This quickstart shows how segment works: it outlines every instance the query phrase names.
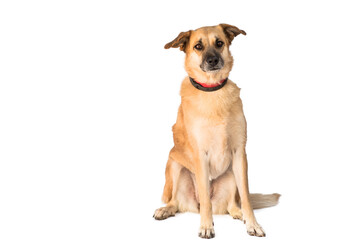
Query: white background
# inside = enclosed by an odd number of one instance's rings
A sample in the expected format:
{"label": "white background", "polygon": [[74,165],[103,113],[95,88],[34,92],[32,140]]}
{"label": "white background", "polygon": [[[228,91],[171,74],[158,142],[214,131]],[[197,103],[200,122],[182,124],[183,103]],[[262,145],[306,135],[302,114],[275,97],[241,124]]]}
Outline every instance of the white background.
{"label": "white background", "polygon": [[[0,6],[0,239],[198,239],[199,215],[186,213],[164,221],[155,221],[152,217],[154,210],[162,205],[160,201],[168,152],[172,146],[171,127],[175,121],[180,98],[178,94],[181,81],[186,75],[183,68],[184,54],[176,49],[164,50],[163,46],[177,36],[179,32],[204,26],[226,23],[235,25],[247,32],[247,36],[237,36],[231,47],[235,62],[230,77],[240,88],[248,124],[248,151],[250,192],[270,193],[277,192],[282,194],[279,206],[254,212],[270,239],[358,239],[360,134],[360,55],[359,6],[353,1],[184,1],[1,1]],[[244,225],[228,216],[214,216],[216,239],[256,239],[247,235]]]}

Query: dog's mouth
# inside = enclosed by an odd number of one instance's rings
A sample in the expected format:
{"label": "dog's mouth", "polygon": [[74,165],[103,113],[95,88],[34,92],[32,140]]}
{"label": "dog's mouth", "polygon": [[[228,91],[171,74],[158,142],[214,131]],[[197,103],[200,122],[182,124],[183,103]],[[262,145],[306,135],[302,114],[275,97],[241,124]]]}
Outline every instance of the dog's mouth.
{"label": "dog's mouth", "polygon": [[204,71],[204,68],[203,71],[206,72],[211,72],[209,73],[213,72],[217,72],[221,70],[222,68],[222,66],[218,66],[220,67],[213,67],[209,68]]}

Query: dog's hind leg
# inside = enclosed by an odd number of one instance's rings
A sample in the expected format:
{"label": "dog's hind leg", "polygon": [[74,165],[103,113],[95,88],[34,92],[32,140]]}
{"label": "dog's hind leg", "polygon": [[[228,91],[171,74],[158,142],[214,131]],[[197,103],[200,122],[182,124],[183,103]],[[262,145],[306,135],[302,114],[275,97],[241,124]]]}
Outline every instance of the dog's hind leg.
{"label": "dog's hind leg", "polygon": [[236,185],[234,176],[232,170],[229,170],[221,176],[216,179],[211,183],[212,195],[211,199],[213,208],[213,214],[230,214],[234,219],[238,219],[242,220],[242,212],[238,204],[239,198]]}
{"label": "dog's hind leg", "polygon": [[162,202],[167,203],[172,199],[174,191],[175,192],[177,191],[173,189],[174,184],[174,180],[176,180],[178,176],[177,175],[173,175],[174,173],[172,165],[174,161],[175,162],[179,164],[192,172],[194,171],[191,161],[188,156],[184,151],[183,149],[179,149],[174,147],[170,150],[169,157],[166,167],[165,176],[166,179],[162,197]]}
{"label": "dog's hind leg", "polygon": [[165,183],[163,191],[162,200],[165,204],[166,204],[170,201],[172,197],[173,185],[173,181],[171,172],[172,164],[173,160],[169,157],[169,159],[166,165],[165,176]]}
{"label": "dog's hind leg", "polygon": [[167,205],[156,210],[153,217],[157,220],[162,220],[175,215],[175,214],[178,210],[178,201],[176,195],[177,195],[178,187],[178,182],[181,170],[184,167],[175,161],[174,161],[170,152],[170,154],[166,169],[166,182],[164,187],[164,191],[162,199]]}
{"label": "dog's hind leg", "polygon": [[195,181],[194,183],[195,176],[189,170],[184,167],[181,171],[179,179],[178,187],[178,191],[176,197],[178,201],[179,207],[179,212],[190,212],[199,213],[199,203],[196,196]]}

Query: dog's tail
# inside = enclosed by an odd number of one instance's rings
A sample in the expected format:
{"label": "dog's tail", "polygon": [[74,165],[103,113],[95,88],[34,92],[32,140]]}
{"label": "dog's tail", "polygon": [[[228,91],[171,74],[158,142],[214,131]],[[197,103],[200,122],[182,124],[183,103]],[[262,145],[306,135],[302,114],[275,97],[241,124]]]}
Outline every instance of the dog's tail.
{"label": "dog's tail", "polygon": [[254,209],[258,209],[270,207],[277,205],[279,201],[279,199],[281,195],[277,193],[269,194],[265,194],[253,193],[255,194],[250,194],[250,201],[253,208]]}

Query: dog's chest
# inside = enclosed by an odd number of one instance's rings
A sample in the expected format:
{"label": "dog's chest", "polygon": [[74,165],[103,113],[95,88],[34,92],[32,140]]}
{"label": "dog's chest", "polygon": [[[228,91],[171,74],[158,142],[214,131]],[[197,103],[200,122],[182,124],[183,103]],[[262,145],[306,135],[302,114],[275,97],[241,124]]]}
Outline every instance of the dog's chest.
{"label": "dog's chest", "polygon": [[194,123],[193,128],[193,133],[199,147],[200,153],[209,166],[209,179],[215,179],[224,173],[229,168],[231,161],[231,151],[229,137],[225,123],[217,122],[211,122],[205,119],[200,119]]}

